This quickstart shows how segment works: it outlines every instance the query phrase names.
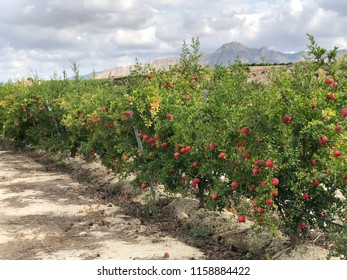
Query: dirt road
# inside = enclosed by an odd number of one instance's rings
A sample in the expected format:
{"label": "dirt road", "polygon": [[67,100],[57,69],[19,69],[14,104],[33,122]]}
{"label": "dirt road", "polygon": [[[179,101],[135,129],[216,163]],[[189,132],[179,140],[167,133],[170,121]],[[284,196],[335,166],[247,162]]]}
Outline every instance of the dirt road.
{"label": "dirt road", "polygon": [[105,204],[90,192],[86,192],[86,186],[73,179],[67,174],[54,169],[50,170],[26,156],[11,152],[0,147],[0,259],[23,260],[36,259],[120,259],[124,260],[135,259],[162,259],[165,252],[169,252],[169,259],[198,259],[203,258],[203,253],[197,249],[189,246],[174,238],[168,236],[154,227],[143,225],[139,219],[126,215],[119,206],[111,204]]}

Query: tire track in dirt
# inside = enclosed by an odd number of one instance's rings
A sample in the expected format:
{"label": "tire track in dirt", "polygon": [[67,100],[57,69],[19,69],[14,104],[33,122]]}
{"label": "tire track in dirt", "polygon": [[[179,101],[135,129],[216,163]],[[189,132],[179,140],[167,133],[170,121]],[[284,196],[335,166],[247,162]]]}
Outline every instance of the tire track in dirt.
{"label": "tire track in dirt", "polygon": [[71,178],[68,174],[50,170],[26,156],[20,155],[0,147],[0,259],[124,259],[162,259],[165,252],[170,252],[170,259],[200,259],[204,257],[201,251],[163,233],[156,229],[143,225],[139,219],[124,214],[121,207],[111,204],[105,204],[98,198],[87,195],[86,186]]}

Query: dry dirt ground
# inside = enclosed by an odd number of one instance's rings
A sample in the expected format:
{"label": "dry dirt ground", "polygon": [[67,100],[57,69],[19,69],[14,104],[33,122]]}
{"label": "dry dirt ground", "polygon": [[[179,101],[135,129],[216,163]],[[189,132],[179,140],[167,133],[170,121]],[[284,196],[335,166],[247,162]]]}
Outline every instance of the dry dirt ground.
{"label": "dry dirt ground", "polygon": [[110,203],[106,204],[97,197],[90,194],[87,186],[73,179],[69,175],[58,170],[50,170],[26,156],[17,154],[0,148],[0,259],[124,259],[161,259],[166,251],[170,253],[170,259],[178,259],[203,258],[203,252],[161,232],[153,227],[143,225],[140,219],[127,215],[120,207]]}
{"label": "dry dirt ground", "polygon": [[78,259],[163,259],[165,252],[169,252],[169,259],[289,259],[299,260],[308,259],[314,260],[327,258],[328,250],[318,245],[322,238],[317,234],[305,243],[293,249],[289,247],[288,239],[284,237],[276,238],[265,232],[254,233],[248,220],[245,224],[236,223],[235,214],[229,211],[214,213],[197,208],[198,202],[192,199],[174,199],[163,196],[159,201],[159,206],[148,205],[146,193],[135,192],[127,180],[121,180],[111,175],[106,175],[103,167],[96,163],[86,163],[81,159],[72,159],[62,167],[44,153],[36,153],[10,150],[0,146],[0,259],[53,259],[57,260]]}

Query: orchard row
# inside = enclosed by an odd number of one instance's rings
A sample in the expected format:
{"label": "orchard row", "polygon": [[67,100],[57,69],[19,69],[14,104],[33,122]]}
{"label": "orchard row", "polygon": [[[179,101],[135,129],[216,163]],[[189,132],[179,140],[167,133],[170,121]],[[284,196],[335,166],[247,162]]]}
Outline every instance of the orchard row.
{"label": "orchard row", "polygon": [[281,228],[286,232],[300,236],[306,233],[309,228],[319,227],[327,231],[345,231],[347,183],[347,99],[346,63],[345,58],[321,65],[308,60],[290,67],[275,67],[266,84],[247,81],[249,69],[240,63],[212,69],[198,64],[198,55],[193,45],[193,53],[187,48],[183,49],[180,64],[165,70],[155,70],[145,66],[137,66],[124,84],[115,87],[111,81],[54,80],[42,82],[34,81],[30,86],[23,83],[6,83],[0,87],[0,121],[4,138],[18,145],[29,145],[58,152],[63,155],[73,156],[77,153],[84,155],[87,160],[101,160],[110,172],[121,174],[136,174],[134,186],[145,191],[151,188],[151,196],[155,198],[155,187],[159,184],[165,185],[165,191],[194,195],[200,200],[200,206],[220,210],[231,205],[237,209],[239,223],[250,219],[275,231]]}

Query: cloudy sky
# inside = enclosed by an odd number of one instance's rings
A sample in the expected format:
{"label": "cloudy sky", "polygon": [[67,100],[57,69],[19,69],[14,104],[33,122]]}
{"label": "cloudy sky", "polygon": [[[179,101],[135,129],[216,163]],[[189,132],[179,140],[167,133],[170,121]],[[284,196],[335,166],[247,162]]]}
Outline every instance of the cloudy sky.
{"label": "cloudy sky", "polygon": [[304,51],[308,42],[306,33],[313,34],[320,46],[330,49],[335,45],[342,49],[347,47],[347,0],[191,0],[187,1],[181,0],[1,0],[0,23],[0,82],[35,74],[43,78],[50,78],[56,71],[60,76],[64,68],[70,73],[70,61],[74,59],[80,66],[80,74],[90,73],[93,68],[97,71],[113,67],[132,64],[137,57],[142,63],[150,59],[179,55],[183,39],[189,42],[192,37],[200,37],[201,52],[212,52],[226,42],[237,41],[249,47],[265,47],[285,52]]}

